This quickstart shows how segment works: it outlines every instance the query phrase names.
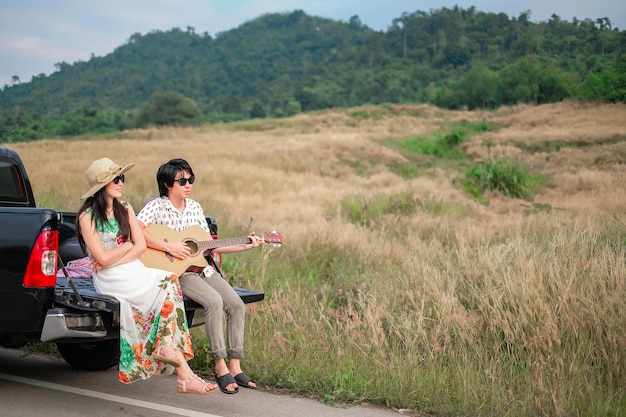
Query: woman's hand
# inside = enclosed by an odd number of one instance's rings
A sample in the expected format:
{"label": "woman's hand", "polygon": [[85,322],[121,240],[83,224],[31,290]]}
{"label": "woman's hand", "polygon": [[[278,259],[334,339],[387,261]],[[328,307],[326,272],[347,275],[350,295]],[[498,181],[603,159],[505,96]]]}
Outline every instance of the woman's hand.
{"label": "woman's hand", "polygon": [[92,259],[91,262],[91,267],[94,272],[99,272],[102,268],[102,266],[94,259]]}
{"label": "woman's hand", "polygon": [[120,245],[120,246],[124,247],[125,251],[125,253],[128,253],[134,247],[134,243],[131,241],[127,241]]}
{"label": "woman's hand", "polygon": [[[118,246],[124,248],[124,253],[126,254],[132,250],[134,246],[135,246],[133,242],[129,241],[125,241],[125,242]],[[97,272],[106,267],[100,264],[94,259],[92,259],[92,269],[96,272]],[[107,267],[112,267],[117,265],[120,264],[119,260],[114,263],[108,266]]]}

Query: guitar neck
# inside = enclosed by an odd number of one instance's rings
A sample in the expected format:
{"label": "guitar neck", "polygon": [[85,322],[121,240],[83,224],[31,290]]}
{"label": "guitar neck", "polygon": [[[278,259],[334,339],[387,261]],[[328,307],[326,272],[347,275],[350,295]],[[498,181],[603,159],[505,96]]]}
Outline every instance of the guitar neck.
{"label": "guitar neck", "polygon": [[245,237],[239,237],[211,240],[197,242],[199,251],[203,251],[210,250],[221,247],[231,246],[239,244],[245,244],[250,242],[250,240],[247,236]]}

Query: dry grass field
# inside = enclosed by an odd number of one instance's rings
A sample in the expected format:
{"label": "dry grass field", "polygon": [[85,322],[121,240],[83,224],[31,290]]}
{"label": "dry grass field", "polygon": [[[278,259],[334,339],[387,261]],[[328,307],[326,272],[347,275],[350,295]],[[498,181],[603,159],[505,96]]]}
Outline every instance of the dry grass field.
{"label": "dry grass field", "polygon": [[[427,106],[381,106],[320,112],[277,120],[258,120],[196,128],[167,128],[131,131],[113,135],[12,144],[26,163],[39,206],[75,211],[87,186],[83,171],[92,160],[106,156],[121,164],[137,163],[127,176],[124,194],[137,210],[145,199],[156,194],[156,167],[172,157],[183,157],[191,163],[197,177],[193,195],[219,223],[221,238],[278,229],[284,236],[285,246],[229,256],[224,268],[235,285],[265,290],[266,300],[249,308],[245,367],[263,385],[314,395],[332,404],[366,402],[402,409],[407,413],[500,416],[613,416],[626,415],[626,304],[626,250],[626,105],[563,103],[540,106],[514,106],[491,111],[449,111]],[[462,165],[435,161],[420,168],[420,176],[400,177],[391,168],[408,160],[389,140],[441,131],[460,121],[489,123],[497,128],[471,136],[461,145],[468,158]],[[525,201],[494,192],[486,193],[487,205],[469,198],[456,182],[467,165],[499,158],[523,164],[531,173],[547,177],[545,187]],[[383,214],[366,223],[352,222],[345,212],[349,199],[367,206],[383,196],[408,196],[416,210]]]}
{"label": "dry grass field", "polygon": [[[126,132],[108,137],[79,138],[74,140],[50,140],[9,145],[19,151],[30,170],[30,178],[40,205],[50,205],[62,210],[76,209],[86,183],[83,170],[93,160],[105,155],[120,163],[133,162],[137,164],[126,187],[127,198],[136,206],[157,192],[154,179],[158,165],[171,157],[182,157],[188,160],[197,173],[195,197],[205,205],[205,210],[222,216],[225,211],[235,227],[246,224],[252,216],[260,227],[278,227],[296,237],[326,223],[325,215],[330,207],[337,207],[343,197],[350,194],[369,195],[408,189],[462,205],[472,212],[472,224],[477,220],[510,222],[510,217],[523,213],[523,203],[493,196],[487,209],[466,200],[450,183],[450,173],[435,167],[423,177],[408,181],[390,173],[384,163],[403,159],[398,152],[384,145],[386,139],[439,131],[447,123],[464,120],[475,122],[486,120],[499,126],[499,130],[475,136],[463,146],[468,156],[477,162],[492,158],[504,158],[523,162],[531,171],[551,175],[550,188],[534,199],[539,202],[573,210],[618,211],[624,207],[623,194],[619,192],[626,168],[626,106],[560,103],[547,106],[518,106],[491,112],[446,111],[427,106],[408,107],[394,106],[382,116],[359,120],[350,117],[349,110],[302,115],[283,120],[243,122],[239,124],[177,129],[171,128]],[[356,161],[367,165],[368,176],[359,175],[352,166]],[[561,146],[559,153],[550,145],[557,143]],[[375,116],[377,108],[367,109]],[[531,153],[526,149],[538,149]]]}

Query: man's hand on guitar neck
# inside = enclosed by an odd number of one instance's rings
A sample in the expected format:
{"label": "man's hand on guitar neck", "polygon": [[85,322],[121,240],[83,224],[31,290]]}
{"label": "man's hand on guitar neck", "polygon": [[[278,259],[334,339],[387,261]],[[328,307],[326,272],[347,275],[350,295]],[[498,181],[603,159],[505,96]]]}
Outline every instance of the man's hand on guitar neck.
{"label": "man's hand on guitar neck", "polygon": [[214,252],[222,254],[231,253],[247,250],[257,247],[263,243],[265,243],[265,239],[261,236],[257,236],[254,231],[252,232],[246,237],[250,240],[246,243],[235,244],[231,246],[225,246],[214,249]]}
{"label": "man's hand on guitar neck", "polygon": [[255,232],[251,232],[251,234],[247,237],[250,239],[250,243],[245,246],[250,245],[249,249],[256,247],[265,242],[264,238],[261,236],[257,236],[256,237]]}

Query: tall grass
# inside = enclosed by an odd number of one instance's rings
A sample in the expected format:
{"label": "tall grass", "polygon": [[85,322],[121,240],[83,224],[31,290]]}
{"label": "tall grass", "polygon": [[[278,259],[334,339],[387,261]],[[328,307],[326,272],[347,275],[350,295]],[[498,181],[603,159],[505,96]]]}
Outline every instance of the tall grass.
{"label": "tall grass", "polygon": [[[124,194],[135,207],[157,191],[153,179],[159,164],[172,157],[187,157],[195,171],[194,197],[218,220],[220,237],[237,236],[248,231],[279,230],[285,238],[284,245],[224,256],[224,271],[234,285],[264,290],[266,299],[247,308],[245,370],[268,389],[287,389],[312,395],[335,406],[362,402],[414,410],[414,414],[490,416],[626,416],[626,339],[625,268],[626,220],[622,214],[625,198],[626,142],[607,141],[607,137],[626,136],[626,106],[581,106],[572,102],[540,107],[519,107],[489,112],[449,112],[424,106],[357,110],[378,116],[364,117],[341,111],[299,116],[266,129],[220,125],[197,129],[165,129],[137,131],[106,140],[49,141],[15,145],[29,168],[37,198],[53,208],[75,210],[87,185],[82,173],[90,161],[105,155],[120,163],[134,162],[138,165],[128,173]],[[549,180],[549,186],[533,196],[533,207],[553,207],[549,210],[528,210],[529,202],[508,196],[497,190],[488,191],[488,207],[467,197],[453,184],[459,168],[451,165],[422,166],[420,176],[394,175],[394,168],[407,163],[407,157],[383,144],[394,138],[425,136],[462,121],[495,124],[499,129],[474,133],[461,144],[466,156],[476,163],[492,160],[518,161]],[[565,146],[547,155],[525,152],[531,145],[552,140],[565,142],[571,136],[588,138],[586,149]],[[206,367],[206,340],[196,331],[197,367]],[[515,146],[522,139],[526,147]]]}
{"label": "tall grass", "polygon": [[[456,230],[442,221],[437,231],[425,239],[412,235],[393,254],[369,244],[338,245],[336,233],[331,228],[310,244],[291,249],[291,262],[268,262],[264,273],[245,283],[252,285],[261,281],[268,298],[252,317],[248,363],[266,384],[328,395],[343,401],[367,401],[441,414],[451,412],[472,415],[624,415],[626,399],[623,389],[626,378],[626,330],[623,325],[626,311],[622,296],[626,292],[623,233],[613,231],[620,226],[601,217],[555,213],[532,216],[515,228],[468,233],[467,229]],[[256,263],[240,262],[230,273],[241,274]],[[363,229],[363,242],[372,238],[372,231]]]}

